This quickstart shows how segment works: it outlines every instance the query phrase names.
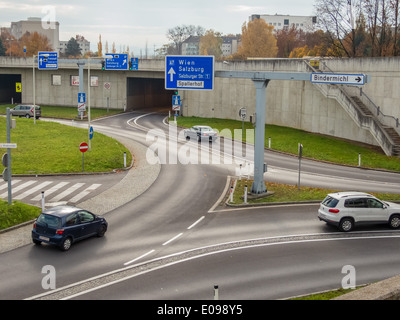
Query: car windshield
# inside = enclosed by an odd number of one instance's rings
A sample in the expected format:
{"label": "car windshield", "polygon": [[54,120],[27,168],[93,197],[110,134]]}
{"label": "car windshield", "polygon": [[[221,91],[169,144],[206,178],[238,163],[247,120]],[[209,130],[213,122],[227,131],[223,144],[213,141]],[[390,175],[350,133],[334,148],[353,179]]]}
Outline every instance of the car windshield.
{"label": "car windshield", "polygon": [[37,221],[37,223],[44,225],[45,225],[48,227],[55,228],[59,228],[61,225],[61,219],[58,217],[42,213],[38,218]]}
{"label": "car windshield", "polygon": [[332,208],[336,207],[336,206],[339,201],[339,200],[329,196],[328,196],[323,200],[322,204],[330,208]]}

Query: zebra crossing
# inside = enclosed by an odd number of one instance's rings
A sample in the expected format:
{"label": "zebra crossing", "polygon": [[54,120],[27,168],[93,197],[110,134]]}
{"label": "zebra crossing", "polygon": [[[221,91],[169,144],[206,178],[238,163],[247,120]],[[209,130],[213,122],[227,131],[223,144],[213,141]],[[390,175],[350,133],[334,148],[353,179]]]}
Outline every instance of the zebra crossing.
{"label": "zebra crossing", "polygon": [[[103,185],[98,183],[87,183],[72,181],[57,181],[47,180],[43,181],[35,180],[30,180],[12,179],[12,196],[13,200],[18,200],[30,204],[38,204],[42,199],[42,192],[44,192],[46,205],[50,206],[62,204],[69,204],[73,205],[79,202],[96,190],[97,190]],[[8,193],[8,182],[0,182],[0,198],[7,201]]]}

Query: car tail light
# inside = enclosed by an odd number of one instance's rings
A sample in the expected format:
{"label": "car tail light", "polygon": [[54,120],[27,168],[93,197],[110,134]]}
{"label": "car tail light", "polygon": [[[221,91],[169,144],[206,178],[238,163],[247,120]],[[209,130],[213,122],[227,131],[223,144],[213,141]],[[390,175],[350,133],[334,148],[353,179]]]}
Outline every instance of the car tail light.
{"label": "car tail light", "polygon": [[338,213],[341,211],[337,209],[329,209],[329,212],[332,213]]}
{"label": "car tail light", "polygon": [[56,232],[56,234],[61,235],[63,234],[64,230],[65,229],[57,229]]}
{"label": "car tail light", "polygon": [[33,227],[33,229],[36,229],[36,222],[34,222]]}

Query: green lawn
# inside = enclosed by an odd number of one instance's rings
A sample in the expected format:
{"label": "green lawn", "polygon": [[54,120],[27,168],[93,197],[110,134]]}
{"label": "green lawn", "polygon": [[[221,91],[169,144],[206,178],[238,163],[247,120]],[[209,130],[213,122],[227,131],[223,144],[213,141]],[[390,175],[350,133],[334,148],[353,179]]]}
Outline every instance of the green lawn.
{"label": "green lawn", "polygon": [[[77,119],[78,115],[77,107],[50,106],[41,105],[42,116],[48,118],[76,119]],[[91,108],[91,120],[102,117],[121,113],[124,111],[110,109],[107,113],[107,109]],[[8,104],[6,105],[0,105],[0,114],[6,114],[6,108],[12,109],[15,105]]]}
{"label": "green lawn", "polygon": [[[38,120],[35,125],[32,119],[16,118],[16,128],[11,130],[11,143],[17,143],[17,149],[12,149],[12,174],[21,174],[70,173],[82,172],[82,154],[79,149],[79,145],[83,142],[88,142],[88,130],[67,126],[52,122]],[[91,143],[91,151],[84,154],[85,172],[104,172],[123,167],[123,157],[125,151],[127,154],[127,163],[131,163],[132,155],[120,142],[99,133],[95,133]],[[0,133],[0,142],[6,142],[6,117],[0,117],[0,128],[4,128]],[[0,164],[0,170],[4,169]]]}
{"label": "green lawn", "polygon": [[37,218],[41,212],[41,209],[38,207],[32,206],[22,203],[18,201],[13,202],[13,205],[9,206],[7,201],[0,201],[0,230],[6,229],[13,226],[20,224],[24,222],[33,220]]}
{"label": "green lawn", "polygon": [[[266,185],[267,190],[275,193],[271,196],[257,199],[248,199],[248,204],[274,203],[285,202],[319,201],[322,201],[328,193],[336,192],[341,190],[326,189],[307,187],[302,187],[298,191],[298,187],[289,185],[267,182]],[[243,198],[246,184],[249,192],[253,182],[253,180],[242,179],[237,181],[233,197],[233,204],[243,204]],[[394,194],[382,193],[370,193],[379,198],[388,201],[400,201],[400,195],[398,190],[393,190]]]}
{"label": "green lawn", "polygon": [[[400,171],[400,157],[387,157],[379,148],[359,143],[344,140],[332,137],[311,133],[301,130],[291,128],[272,125],[266,125],[265,142],[266,149],[269,143],[269,137],[271,137],[271,149],[297,155],[299,143],[303,144],[303,156],[310,158],[342,164],[357,166],[360,152],[361,153],[362,167],[383,169],[396,171]],[[178,126],[185,127],[189,127],[199,124],[208,125],[221,132],[227,130],[242,129],[242,121],[211,118],[187,117],[178,117],[177,122]],[[245,129],[254,129],[253,125],[249,122],[245,122]],[[245,134],[242,140],[246,141]],[[173,121],[172,117],[169,121]]]}

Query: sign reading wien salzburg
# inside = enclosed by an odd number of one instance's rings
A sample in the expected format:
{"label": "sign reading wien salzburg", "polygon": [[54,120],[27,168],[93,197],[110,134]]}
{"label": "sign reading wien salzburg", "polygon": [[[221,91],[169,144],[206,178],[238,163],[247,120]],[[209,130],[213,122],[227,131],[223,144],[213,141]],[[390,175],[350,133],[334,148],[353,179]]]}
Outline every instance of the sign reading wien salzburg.
{"label": "sign reading wien salzburg", "polygon": [[214,82],[214,56],[166,56],[165,65],[165,88],[168,90],[174,89],[185,90],[213,90]]}
{"label": "sign reading wien salzburg", "polygon": [[311,82],[314,83],[340,84],[357,85],[365,85],[366,81],[366,76],[363,74],[343,74],[321,73],[312,73],[311,78]]}

